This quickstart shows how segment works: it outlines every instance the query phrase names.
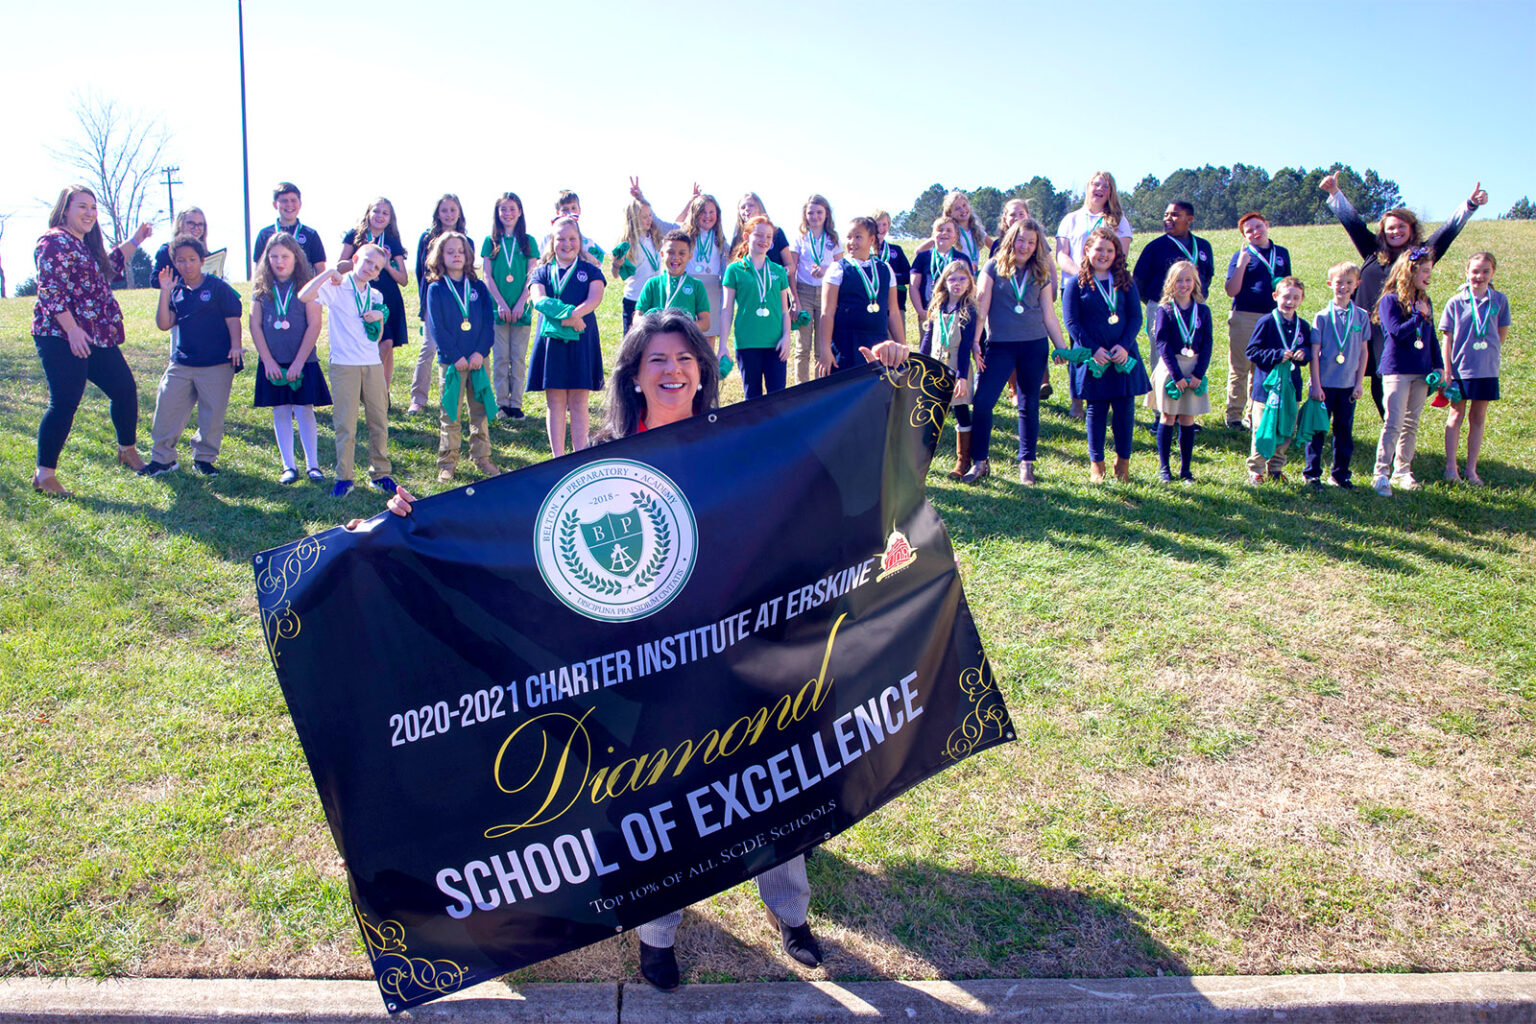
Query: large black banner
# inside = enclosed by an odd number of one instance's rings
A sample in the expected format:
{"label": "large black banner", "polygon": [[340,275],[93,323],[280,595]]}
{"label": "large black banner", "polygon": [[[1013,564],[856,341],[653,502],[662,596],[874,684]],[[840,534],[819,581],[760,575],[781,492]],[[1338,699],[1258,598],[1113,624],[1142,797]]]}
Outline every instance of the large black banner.
{"label": "large black banner", "polygon": [[408,519],[382,514],[352,533],[337,528],[253,558],[266,642],[350,882],[354,907],[387,1008],[393,1012],[609,936],[728,888],[819,844],[949,764],[1014,736],[967,606],[944,525],[924,497],[924,480],[954,380],[938,363],[915,358],[897,373],[869,366],[422,500]]}

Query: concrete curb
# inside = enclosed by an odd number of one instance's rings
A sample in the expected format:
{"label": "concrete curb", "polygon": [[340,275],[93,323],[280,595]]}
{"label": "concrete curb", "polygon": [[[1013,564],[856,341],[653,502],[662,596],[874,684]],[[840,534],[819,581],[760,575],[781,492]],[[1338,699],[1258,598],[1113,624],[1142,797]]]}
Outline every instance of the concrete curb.
{"label": "concrete curb", "polygon": [[[994,1019],[1041,1024],[1240,1024],[1277,1021],[1298,1024],[1532,1024],[1536,1021],[1536,973],[1473,973],[1424,975],[1341,975],[1112,979],[1035,979],[950,982],[804,982],[686,986],[666,994],[636,983],[533,984],[514,989],[490,982],[400,1015],[398,1019],[473,1024],[490,1021],[565,1024],[787,1024],[898,1021],[908,1024]],[[120,1022],[307,1022],[311,1024],[389,1019],[374,983],[353,981],[129,979],[100,982],[84,979],[0,979],[0,1024],[58,1024],[63,1021]]]}

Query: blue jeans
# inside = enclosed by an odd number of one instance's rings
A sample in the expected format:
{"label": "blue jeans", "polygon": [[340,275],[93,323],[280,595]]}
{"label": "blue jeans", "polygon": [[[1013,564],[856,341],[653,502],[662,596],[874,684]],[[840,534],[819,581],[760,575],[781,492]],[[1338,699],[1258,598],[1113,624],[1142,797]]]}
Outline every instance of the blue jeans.
{"label": "blue jeans", "polygon": [[1121,396],[1113,399],[1087,400],[1086,405],[1086,422],[1090,462],[1105,462],[1106,426],[1113,430],[1116,456],[1122,459],[1131,458],[1135,400],[1133,396]]}
{"label": "blue jeans", "polygon": [[1019,460],[1035,462],[1039,428],[1039,384],[1044,372],[1050,346],[1047,338],[1032,341],[1016,342],[991,341],[985,355],[986,368],[982,371],[976,389],[973,426],[972,459],[978,461],[989,457],[994,410],[1010,376],[1017,370],[1019,382]]}

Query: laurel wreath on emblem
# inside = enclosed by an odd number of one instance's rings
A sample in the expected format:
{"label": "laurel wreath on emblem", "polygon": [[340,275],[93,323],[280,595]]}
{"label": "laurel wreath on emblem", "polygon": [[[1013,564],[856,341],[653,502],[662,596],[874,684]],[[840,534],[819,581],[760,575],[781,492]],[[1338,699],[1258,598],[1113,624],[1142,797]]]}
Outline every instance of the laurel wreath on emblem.
{"label": "laurel wreath on emblem", "polygon": [[622,589],[622,583],[616,580],[604,579],[583,566],[576,547],[576,537],[579,524],[579,519],[575,511],[565,513],[561,520],[558,542],[559,554],[568,571],[582,585],[601,594],[610,596],[617,595]]}
{"label": "laurel wreath on emblem", "polygon": [[635,501],[636,507],[644,511],[650,520],[655,534],[656,548],[653,556],[635,576],[635,586],[639,588],[647,586],[657,575],[670,552],[671,544],[671,531],[660,505],[654,498],[639,492],[631,492],[631,496]]}

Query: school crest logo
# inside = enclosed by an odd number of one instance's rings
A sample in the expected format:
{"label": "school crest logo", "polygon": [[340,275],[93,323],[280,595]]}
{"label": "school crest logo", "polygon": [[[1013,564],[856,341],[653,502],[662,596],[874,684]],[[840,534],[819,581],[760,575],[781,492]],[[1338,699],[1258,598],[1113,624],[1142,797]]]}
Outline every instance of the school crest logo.
{"label": "school crest logo", "polygon": [[593,462],[567,475],[547,495],[536,519],[534,543],[538,568],[548,588],[572,610],[598,621],[629,621],[644,618],[664,608],[683,588],[692,574],[697,554],[697,524],[685,494],[668,477],[652,467],[633,460],[609,459]]}
{"label": "school crest logo", "polygon": [[879,555],[881,570],[875,578],[878,583],[908,567],[916,561],[916,550],[912,548],[906,535],[899,530],[893,529],[888,538],[885,550]]}

